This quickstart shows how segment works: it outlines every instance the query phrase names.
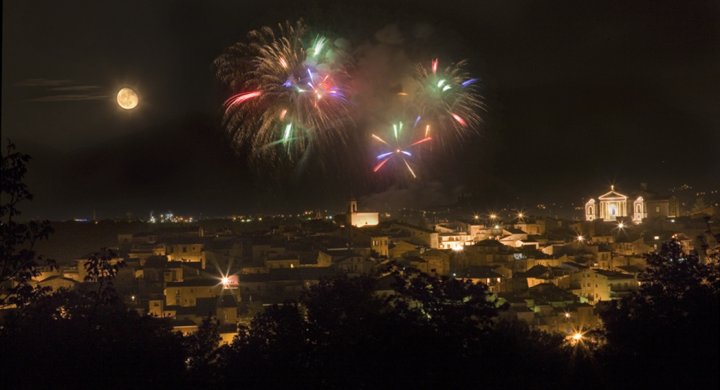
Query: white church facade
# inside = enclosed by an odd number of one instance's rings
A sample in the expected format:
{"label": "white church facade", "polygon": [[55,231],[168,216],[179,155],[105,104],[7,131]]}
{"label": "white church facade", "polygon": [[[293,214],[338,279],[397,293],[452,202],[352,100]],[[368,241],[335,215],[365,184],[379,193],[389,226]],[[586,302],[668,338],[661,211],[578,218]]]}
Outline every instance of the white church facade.
{"label": "white church facade", "polygon": [[378,225],[379,221],[379,212],[358,212],[357,205],[357,201],[353,199],[348,202],[347,219],[346,223],[350,226],[359,227],[365,227],[374,226]]}
{"label": "white church facade", "polygon": [[614,185],[611,185],[610,191],[598,197],[597,200],[591,198],[585,204],[585,219],[588,221],[600,220],[607,221],[611,221],[631,219],[635,223],[640,223],[645,219],[653,217],[675,217],[679,216],[679,203],[675,197],[664,198],[654,197],[645,192],[632,198],[616,191]]}

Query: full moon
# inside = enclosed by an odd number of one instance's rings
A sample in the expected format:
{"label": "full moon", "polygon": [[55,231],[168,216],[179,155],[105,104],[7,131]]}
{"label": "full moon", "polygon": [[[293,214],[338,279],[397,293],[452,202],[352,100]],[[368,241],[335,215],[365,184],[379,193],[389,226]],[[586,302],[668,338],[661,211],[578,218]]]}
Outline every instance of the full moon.
{"label": "full moon", "polygon": [[138,96],[134,90],[130,88],[121,88],[117,94],[117,102],[120,107],[126,110],[131,110],[138,106],[139,100]]}

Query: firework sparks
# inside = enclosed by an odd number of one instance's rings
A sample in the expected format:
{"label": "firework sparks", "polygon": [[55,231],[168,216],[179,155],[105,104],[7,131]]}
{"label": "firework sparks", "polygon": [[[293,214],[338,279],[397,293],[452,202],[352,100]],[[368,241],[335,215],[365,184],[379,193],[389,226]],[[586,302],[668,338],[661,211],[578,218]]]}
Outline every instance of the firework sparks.
{"label": "firework sparks", "polygon": [[224,104],[226,108],[236,105],[240,104],[248,100],[262,95],[262,91],[254,91],[252,92],[240,93],[232,96],[226,100],[225,104]]}
{"label": "firework sparks", "polygon": [[403,128],[403,122],[399,122],[392,125],[394,140],[394,145],[380,137],[372,133],[372,138],[381,143],[391,148],[391,151],[386,151],[376,156],[376,160],[380,161],[373,167],[373,172],[378,172],[389,161],[393,159],[398,159],[402,161],[413,178],[416,178],[417,176],[407,159],[413,157],[413,153],[409,149],[432,140],[429,136],[413,142],[406,146],[402,146],[400,141]]}
{"label": "firework sparks", "polygon": [[478,112],[484,108],[477,86],[478,79],[469,77],[464,69],[466,65],[464,61],[440,69],[438,59],[433,59],[429,69],[422,65],[418,66],[415,78],[416,86],[413,96],[415,104],[423,121],[427,123],[425,135],[429,135],[430,131],[429,123],[433,124],[435,136],[443,141],[453,135],[457,138],[461,138],[466,135],[468,131],[476,129],[480,122],[480,117]]}
{"label": "firework sparks", "polygon": [[[266,27],[249,32],[247,43],[238,43],[230,47],[215,62],[218,78],[230,87],[240,91],[225,101],[225,125],[237,146],[249,146],[254,158],[280,157],[282,151],[292,158],[303,154],[312,143],[320,148],[345,141],[344,126],[351,121],[346,86],[349,80],[346,68],[346,58],[340,50],[333,46],[333,42],[324,36],[317,36],[309,42],[307,28],[300,22],[295,24],[285,23],[276,30]],[[285,144],[284,148],[271,148],[279,142]]]}

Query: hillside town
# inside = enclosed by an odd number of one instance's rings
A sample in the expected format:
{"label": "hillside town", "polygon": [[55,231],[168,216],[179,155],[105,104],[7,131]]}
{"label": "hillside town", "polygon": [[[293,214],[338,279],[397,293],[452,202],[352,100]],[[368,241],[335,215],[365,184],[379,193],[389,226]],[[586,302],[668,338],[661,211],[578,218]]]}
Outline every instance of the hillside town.
{"label": "hillside town", "polygon": [[[645,254],[657,249],[660,243],[673,239],[680,242],[686,251],[696,250],[704,260],[720,249],[718,236],[703,215],[683,215],[671,198],[647,200],[631,198],[612,190],[588,202],[584,221],[529,216],[522,211],[441,219],[435,223],[410,223],[390,218],[388,214],[359,210],[357,201],[350,200],[345,214],[332,217],[310,217],[238,231],[231,228],[239,222],[235,217],[213,229],[190,223],[177,223],[149,232],[118,234],[116,247],[106,251],[108,263],[121,265],[113,283],[127,305],[142,314],[171,319],[173,329],[185,335],[194,334],[205,318],[218,320],[223,345],[231,343],[241,325],[246,325],[266,307],[295,299],[321,279],[340,275],[377,277],[377,294],[393,293],[393,278],[388,269],[409,267],[434,276],[460,279],[486,284],[498,304],[506,308],[500,316],[521,320],[538,330],[569,334],[575,329],[589,329],[600,326],[598,312],[604,302],[622,298],[639,286],[638,275],[645,267]],[[36,285],[56,290],[62,288],[72,289],[93,281],[87,271],[88,258],[80,258],[71,264],[47,270],[34,278]]]}

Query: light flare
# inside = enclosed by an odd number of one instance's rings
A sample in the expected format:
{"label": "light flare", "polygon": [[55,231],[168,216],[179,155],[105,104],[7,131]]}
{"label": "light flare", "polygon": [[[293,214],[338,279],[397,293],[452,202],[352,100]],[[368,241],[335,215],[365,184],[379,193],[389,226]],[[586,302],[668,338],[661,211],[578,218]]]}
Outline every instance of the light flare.
{"label": "light flare", "polygon": [[451,113],[451,115],[461,126],[466,127],[467,127],[467,123],[466,122],[463,118],[458,115],[454,113]]}
{"label": "light flare", "polygon": [[372,137],[380,142],[385,143],[383,144],[389,145],[389,143],[380,137],[374,134],[372,134]]}
{"label": "light flare", "polygon": [[382,161],[373,168],[373,172],[378,172],[390,159],[391,158],[386,158],[386,159]]}
{"label": "light flare", "polygon": [[292,132],[292,123],[288,123],[285,128],[283,137],[283,141],[286,142],[289,140]]}
{"label": "light flare", "polygon": [[251,92],[246,92],[237,94],[232,96],[225,101],[224,105],[228,108],[242,103],[248,100],[262,95],[262,91],[253,91]]}
{"label": "light flare", "polygon": [[421,144],[432,140],[432,138],[428,136],[411,144],[410,146],[413,146]]}
{"label": "light flare", "polygon": [[319,55],[323,48],[327,40],[323,37],[317,37],[313,49],[313,56],[315,57]]}
{"label": "light flare", "polygon": [[404,159],[402,159],[409,172],[410,172],[413,177],[413,178],[417,178],[416,174],[415,173],[409,164],[406,159],[402,158]]}

